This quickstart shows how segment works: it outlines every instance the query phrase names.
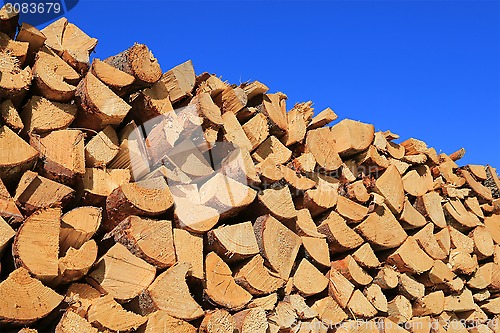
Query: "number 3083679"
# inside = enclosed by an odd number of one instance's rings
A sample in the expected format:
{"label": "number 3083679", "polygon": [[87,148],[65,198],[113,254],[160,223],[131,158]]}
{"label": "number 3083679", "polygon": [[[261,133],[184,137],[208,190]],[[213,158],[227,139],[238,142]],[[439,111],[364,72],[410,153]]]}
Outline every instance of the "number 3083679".
{"label": "number 3083679", "polygon": [[37,13],[42,14],[47,13],[45,14],[53,13],[57,14],[61,12],[61,4],[57,2],[39,2],[35,3],[35,2],[31,3],[27,2],[17,3],[6,3],[4,7],[7,13],[19,13],[28,14],[26,13],[35,14]]}

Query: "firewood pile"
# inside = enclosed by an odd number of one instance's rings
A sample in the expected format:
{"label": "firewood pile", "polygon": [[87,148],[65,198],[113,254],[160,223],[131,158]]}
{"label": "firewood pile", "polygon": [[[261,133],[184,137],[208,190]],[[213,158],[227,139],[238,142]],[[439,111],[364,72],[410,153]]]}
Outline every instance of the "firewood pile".
{"label": "firewood pile", "polygon": [[337,116],[330,108],[315,113],[311,102],[298,103],[287,109],[285,93],[269,93],[269,87],[258,81],[232,85],[207,72],[196,75],[191,60],[164,72],[146,45],[136,44],[117,55],[101,60],[88,58],[98,42],[63,18],[40,30],[26,23],[18,24],[18,15],[0,10],[0,271],[0,332],[140,332],[273,333],[277,332],[404,333],[495,333],[500,331],[500,179],[492,166],[457,165],[465,150],[446,155],[413,138],[396,143],[400,136],[389,131],[375,133],[373,125],[347,119],[335,122]]}

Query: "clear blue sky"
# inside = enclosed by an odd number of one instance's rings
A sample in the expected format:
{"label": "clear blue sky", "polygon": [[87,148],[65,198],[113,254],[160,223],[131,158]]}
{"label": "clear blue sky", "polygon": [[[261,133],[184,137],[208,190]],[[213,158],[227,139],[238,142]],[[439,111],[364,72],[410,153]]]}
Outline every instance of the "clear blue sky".
{"label": "clear blue sky", "polygon": [[272,91],[282,91],[289,96],[289,108],[296,102],[312,100],[317,111],[331,106],[341,118],[349,118],[374,124],[377,130],[390,130],[401,135],[402,139],[413,137],[424,140],[439,151],[450,153],[462,147],[467,149],[466,157],[459,163],[490,164],[500,169],[500,6],[498,1],[401,1],[263,2],[245,2],[101,1],[83,0],[65,16],[99,41],[95,56],[103,59],[120,52],[136,42],[147,44],[159,60],[164,71],[191,58],[197,72],[210,71],[234,83],[257,79],[270,87]]}

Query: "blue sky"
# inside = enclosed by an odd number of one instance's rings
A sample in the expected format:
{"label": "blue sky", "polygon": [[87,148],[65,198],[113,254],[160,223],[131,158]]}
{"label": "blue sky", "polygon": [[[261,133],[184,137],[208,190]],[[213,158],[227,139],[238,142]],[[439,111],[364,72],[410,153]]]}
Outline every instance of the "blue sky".
{"label": "blue sky", "polygon": [[83,0],[65,16],[99,41],[95,56],[103,59],[120,52],[136,42],[147,44],[159,60],[164,71],[191,58],[197,72],[210,71],[234,83],[257,79],[270,87],[272,91],[282,91],[289,96],[289,108],[296,102],[312,100],[318,112],[327,107],[332,107],[341,118],[349,118],[374,124],[377,130],[390,130],[401,135],[402,139],[413,137],[423,140],[440,151],[450,153],[462,147],[468,151],[460,164],[490,164],[500,169],[500,1],[347,1],[315,2],[295,1],[249,2],[99,1]]}

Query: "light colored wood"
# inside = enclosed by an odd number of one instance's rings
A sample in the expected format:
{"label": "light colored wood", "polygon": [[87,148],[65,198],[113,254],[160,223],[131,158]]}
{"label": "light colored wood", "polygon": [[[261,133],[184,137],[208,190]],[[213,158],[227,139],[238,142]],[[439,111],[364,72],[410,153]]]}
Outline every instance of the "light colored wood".
{"label": "light colored wood", "polygon": [[19,16],[19,12],[8,8],[5,4],[0,10],[0,31],[6,34],[11,38],[15,36],[18,25]]}
{"label": "light colored wood", "polygon": [[273,156],[270,156],[261,162],[256,165],[256,170],[262,181],[263,185],[269,185],[280,181],[283,179],[284,175],[280,164],[277,163]]}
{"label": "light colored wood", "polygon": [[[289,226],[290,229],[300,236],[310,237],[317,238],[327,238],[323,233],[318,232],[316,223],[313,219],[308,209],[300,209],[296,211],[297,213],[297,218],[295,221],[295,225]],[[321,244],[317,246],[322,247]]]}
{"label": "light colored wood", "polygon": [[297,320],[298,316],[293,307],[289,302],[279,301],[275,309],[271,313],[268,318],[270,324],[274,324],[279,331],[290,331],[295,324]]}
{"label": "light colored wood", "polygon": [[230,310],[236,311],[242,309],[252,298],[251,294],[237,284],[232,276],[232,273],[228,265],[214,252],[210,252],[205,259],[206,288],[205,291],[207,297],[213,302]]}
{"label": "light colored wood", "polygon": [[338,196],[337,202],[336,211],[342,216],[348,220],[346,221],[357,223],[355,222],[360,222],[367,216],[368,212],[368,207],[363,206],[343,196]]}
{"label": "light colored wood", "polygon": [[380,286],[384,290],[388,289],[392,289],[397,287],[399,283],[399,273],[391,266],[383,266],[378,272],[374,279],[373,280],[374,283]]}
{"label": "light colored wood", "polygon": [[483,181],[487,179],[488,177],[486,171],[486,167],[482,165],[470,165],[470,164],[465,167],[466,168],[467,168],[470,173],[474,176],[481,181]]}
{"label": "light colored wood", "polygon": [[472,296],[472,292],[469,289],[465,288],[462,292],[456,295],[450,295],[445,297],[445,301],[444,308],[445,311],[462,312],[472,310],[474,310],[474,306],[475,304]]}
{"label": "light colored wood", "polygon": [[33,167],[38,157],[38,152],[23,140],[8,127],[4,125],[0,127],[0,176],[2,180],[7,186],[19,180],[21,174]]}
{"label": "light colored wood", "polygon": [[306,303],[305,298],[298,294],[293,294],[285,296],[284,300],[289,302],[295,310],[297,314],[299,319],[303,320],[306,319],[310,319],[314,318],[318,316],[318,313],[315,311]]}
{"label": "light colored wood", "polygon": [[297,204],[297,209],[308,209],[313,217],[317,216],[329,209],[334,207],[337,202],[339,185],[337,182],[333,184],[319,181],[317,187],[306,191],[303,196]]}
{"label": "light colored wood", "polygon": [[365,203],[369,200],[370,196],[362,180],[359,180],[347,185],[347,195],[351,200],[355,200],[360,203]]}
{"label": "light colored wood", "polygon": [[440,247],[434,234],[434,223],[428,223],[414,235],[414,238],[423,250],[432,258],[438,260],[445,260],[448,254]]}
{"label": "light colored wood", "polygon": [[269,294],[284,286],[285,280],[281,279],[277,274],[267,269],[264,265],[264,259],[259,255],[255,255],[253,258],[246,262],[235,271],[234,278],[236,283],[253,295],[259,296]]}
{"label": "light colored wood", "polygon": [[174,214],[174,218],[177,226],[195,233],[205,233],[214,227],[219,221],[220,216],[218,211],[214,208],[199,204],[199,201],[194,201],[190,199],[174,196],[175,207]]}
{"label": "light colored wood", "polygon": [[155,278],[156,270],[154,267],[143,260],[133,255],[126,247],[121,244],[117,243],[106,252],[99,260],[92,271],[89,275],[93,284],[107,293],[117,300],[126,301],[130,300],[137,296],[152,283]]}
{"label": "light colored wood", "polygon": [[0,217],[1,217],[11,224],[18,224],[22,222],[24,218],[12,197],[5,186],[2,180],[0,178]]}
{"label": "light colored wood", "polygon": [[27,42],[29,44],[25,62],[28,66],[32,66],[37,52],[41,49],[45,42],[46,38],[44,34],[39,30],[31,25],[27,23],[23,22],[16,37],[17,41]]}
{"label": "light colored wood", "polygon": [[0,293],[2,296],[0,299],[0,322],[7,323],[14,323],[20,325],[27,325],[47,316],[52,311],[62,302],[63,297],[51,289],[43,285],[39,280],[32,278],[27,270],[21,267],[15,270],[4,280],[0,284]]}
{"label": "light colored wood", "polygon": [[394,298],[388,302],[388,318],[398,324],[404,323],[408,321],[412,318],[412,305],[410,301],[405,297],[401,295],[398,295]]}
{"label": "light colored wood", "polygon": [[332,297],[328,296],[315,301],[311,307],[311,308],[319,313],[319,319],[327,325],[334,325],[339,323],[343,321],[348,318],[346,313]]}
{"label": "light colored wood", "polygon": [[266,311],[272,311],[275,307],[277,302],[278,296],[277,298],[277,293],[273,293],[266,296],[265,296],[254,298],[245,306],[248,308],[261,308],[265,310]]}
{"label": "light colored wood", "polygon": [[146,303],[151,304],[152,308],[159,310],[163,310],[168,314],[173,317],[190,321],[202,317],[204,312],[200,305],[192,298],[186,282],[186,276],[190,275],[191,267],[190,263],[180,262],[158,275],[154,281],[147,289],[145,293]]}
{"label": "light colored wood", "polygon": [[479,217],[481,220],[484,219],[484,215],[479,203],[477,197],[469,197],[465,199],[464,203],[468,210]]}
{"label": "light colored wood", "polygon": [[237,148],[230,152],[221,162],[220,168],[218,171],[226,176],[235,180],[243,183],[247,182],[247,184],[252,186],[256,186],[260,185],[261,181],[257,173],[257,170],[248,150],[239,148]]}
{"label": "light colored wood", "polygon": [[242,129],[252,145],[252,151],[262,144],[269,136],[268,120],[266,116],[262,113],[258,113],[244,124],[242,125]]}
{"label": "light colored wood", "polygon": [[10,99],[3,101],[0,105],[0,118],[4,124],[11,128],[14,132],[19,133],[24,129],[24,125],[22,120],[17,110]]}
{"label": "light colored wood", "polygon": [[239,87],[235,87],[227,86],[222,92],[215,97],[214,102],[221,108],[223,113],[230,112],[236,114],[240,112],[246,106],[248,101],[247,96],[244,90]]}
{"label": "light colored wood", "polygon": [[250,309],[244,310],[239,312],[234,315],[235,325],[237,331],[242,333],[263,332],[267,332],[269,325],[267,320],[266,313],[263,309],[256,308],[254,309]]}
{"label": "light colored wood", "polygon": [[223,309],[218,309],[206,313],[204,318],[200,325],[199,332],[202,333],[233,333],[235,329],[235,322],[233,316],[227,311]]}
{"label": "light colored wood", "polygon": [[16,233],[9,224],[6,223],[2,217],[0,217],[0,257],[1,257],[5,249],[6,249],[10,242],[14,237]]}
{"label": "light colored wood", "polygon": [[330,271],[328,272],[327,277],[329,281],[328,286],[328,294],[333,297],[340,307],[345,309],[354,291],[354,286],[342,273],[332,266]]}
{"label": "light colored wood", "polygon": [[375,250],[380,249],[388,249],[397,247],[401,245],[407,237],[406,233],[389,209],[385,206],[379,206],[374,212],[370,213],[366,219],[354,229],[357,232],[366,240],[370,243]]}
{"label": "light colored wood", "polygon": [[325,126],[331,122],[337,119],[338,117],[332,109],[328,108],[326,108],[315,116],[308,125],[306,129],[311,130]]}
{"label": "light colored wood", "polygon": [[307,190],[312,189],[316,185],[316,181],[313,180],[305,176],[303,176],[299,173],[287,166],[282,165],[281,170],[283,173],[284,180],[286,181],[292,192],[293,196],[297,196]]}
{"label": "light colored wood", "polygon": [[416,300],[413,304],[413,316],[424,316],[428,315],[435,316],[441,314],[444,310],[445,297],[443,291],[435,291],[429,293],[425,296]]}
{"label": "light colored wood", "polygon": [[448,228],[445,228],[435,234],[435,236],[439,246],[444,250],[447,255],[448,255],[451,247],[451,242],[449,230]]}
{"label": "light colored wood", "polygon": [[161,310],[155,312],[149,316],[147,321],[144,327],[144,331],[139,332],[146,333],[165,333],[169,332],[190,333],[196,333],[197,329],[192,325],[186,321],[171,316],[165,311]]}
{"label": "light colored wood", "polygon": [[146,322],[148,318],[136,314],[133,312],[125,310],[121,305],[114,300],[111,295],[106,295],[94,300],[90,306],[88,311],[87,320],[94,325],[112,331],[126,331],[135,330]]}
{"label": "light colored wood", "polygon": [[305,151],[307,153],[312,153],[319,167],[325,172],[337,170],[341,166],[342,162],[337,151],[335,137],[330,128],[320,128],[308,131],[306,136]]}
{"label": "light colored wood", "polygon": [[328,285],[329,280],[313,265],[306,259],[302,259],[298,265],[298,266],[293,277],[294,286],[302,296],[306,297],[318,294],[325,290]]}
{"label": "light colored wood", "polygon": [[259,253],[259,249],[251,222],[245,222],[232,225],[222,226],[207,232],[208,248],[215,252],[227,262],[239,261],[253,256]]}
{"label": "light colored wood", "polygon": [[427,166],[423,165],[424,166],[418,166],[413,168],[405,174],[402,178],[405,192],[413,196],[418,197],[422,196],[433,189],[433,178],[430,170]]}
{"label": "light colored wood", "polygon": [[90,70],[92,73],[94,75],[114,92],[119,96],[121,96],[125,94],[133,83],[135,79],[133,76],[116,68],[105,62],[104,62],[97,58],[94,58]]}
{"label": "light colored wood", "polygon": [[473,191],[481,198],[487,201],[492,201],[493,199],[492,193],[490,188],[486,187],[478,181],[466,170],[462,169],[461,172],[462,177],[465,178],[466,182]]}
{"label": "light colored wood", "polygon": [[398,289],[399,293],[407,298],[407,299],[412,300],[424,297],[425,293],[425,286],[421,283],[414,279],[410,274],[405,273],[399,275],[399,280]]}
{"label": "light colored wood", "polygon": [[484,225],[491,236],[495,244],[500,244],[500,214],[494,214],[488,217],[485,217],[484,221]]}
{"label": "light colored wood", "polygon": [[331,253],[339,253],[354,249],[363,244],[363,239],[347,225],[345,220],[338,214],[332,211],[324,219],[320,220],[321,223],[318,227],[318,232],[325,234]]}
{"label": "light colored wood", "polygon": [[296,143],[302,142],[306,136],[307,128],[306,112],[308,112],[308,110],[312,110],[311,106],[313,102],[309,101],[304,103],[297,103],[287,114],[288,128],[282,140],[285,146],[290,146]]}
{"label": "light colored wood", "polygon": [[303,153],[298,157],[294,158],[291,163],[292,163],[293,169],[298,171],[299,172],[308,173],[306,172],[310,173],[314,171],[316,166],[316,161],[313,154],[311,153]]}
{"label": "light colored wood", "polygon": [[149,217],[158,216],[168,211],[172,206],[174,201],[163,177],[144,181],[148,183],[131,183],[123,184],[112,192],[106,199],[106,210],[108,219],[103,223],[106,230],[111,230],[126,217],[132,215],[140,215]]}
{"label": "light colored wood", "polygon": [[176,263],[172,226],[172,222],[168,220],[156,220],[138,217],[137,215],[128,217],[115,227],[111,233],[115,241],[122,244],[133,254],[159,269],[163,269],[171,266]]}
{"label": "light colored wood", "polygon": [[357,261],[359,265],[363,267],[368,269],[372,268],[376,268],[380,266],[381,264],[379,260],[376,256],[373,250],[369,244],[365,243],[358,248],[357,248],[355,252],[352,253],[353,258]]}
{"label": "light colored wood", "polygon": [[388,207],[396,214],[401,213],[402,209],[403,210],[405,198],[403,184],[401,177],[395,166],[389,166],[383,174],[376,180],[375,185],[375,190],[380,194],[386,198],[386,202]]}
{"label": "light colored wood", "polygon": [[321,267],[330,267],[330,256],[328,244],[325,238],[321,238],[311,237],[305,236],[301,237],[305,253],[305,258],[317,265]]}
{"label": "light colored wood", "polygon": [[94,240],[89,240],[80,247],[79,249],[69,248],[64,257],[59,258],[59,275],[56,280],[59,283],[67,283],[81,279],[88,273],[97,258],[98,246]]}
{"label": "light colored wood", "polygon": [[480,224],[478,217],[474,214],[466,210],[465,206],[464,206],[460,200],[455,198],[456,199],[451,199],[443,205],[443,207],[448,217],[450,217],[450,222],[454,224],[457,228],[473,228]]}
{"label": "light colored wood", "polygon": [[356,156],[356,161],[363,166],[367,167],[367,170],[364,170],[365,173],[380,172],[385,169],[389,167],[389,162],[385,156],[379,154],[375,146],[371,145],[367,150],[360,154]]}
{"label": "light colored wood", "polygon": [[266,85],[256,80],[250,83],[245,83],[241,85],[249,101],[253,99],[255,97],[266,93],[269,89]]}
{"label": "light colored wood", "polygon": [[101,131],[90,140],[85,146],[85,161],[87,167],[101,167],[105,166],[115,158],[119,151],[119,146],[118,137],[115,131],[112,127],[108,125]]}
{"label": "light colored wood", "polygon": [[201,280],[204,280],[204,268],[203,251],[204,247],[202,235],[195,234],[185,230],[175,228],[173,229],[175,252],[176,250],[177,261],[181,263],[184,262],[191,264],[191,277]]}
{"label": "light colored wood", "polygon": [[375,309],[381,312],[386,313],[388,310],[388,304],[387,299],[379,285],[372,283],[364,288],[363,293],[367,300],[372,304]]}
{"label": "light colored wood", "polygon": [[387,259],[388,262],[396,266],[400,272],[408,272],[418,274],[425,272],[431,269],[433,265],[433,259],[426,254],[419,246],[417,242],[413,236],[409,236],[402,245],[391,254]]}
{"label": "light colored wood", "polygon": [[471,278],[467,282],[467,286],[474,289],[485,289],[491,284],[493,276],[494,264],[490,262],[480,265]]}
{"label": "light colored wood", "polygon": [[279,141],[279,139],[274,136],[269,136],[265,141],[260,144],[252,155],[253,159],[258,162],[262,162],[266,159],[270,157],[274,159],[277,164],[283,164],[289,161],[292,155],[292,151],[290,150]]}
{"label": "light colored wood", "polygon": [[453,271],[461,274],[470,275],[476,271],[478,264],[476,255],[471,255],[462,249],[455,249],[450,251],[449,262],[451,266]]}
{"label": "light colored wood", "polygon": [[246,135],[236,117],[234,113],[230,112],[227,112],[222,115],[222,120],[224,132],[224,138],[228,141],[232,143],[236,146],[250,151],[253,149],[253,145]]}
{"label": "light colored wood", "polygon": [[500,299],[499,297],[495,297],[488,300],[482,305],[481,304],[481,309],[485,311],[485,312],[489,314],[496,315],[500,314]]}
{"label": "light colored wood", "polygon": [[10,54],[10,52],[0,52],[0,59],[2,62],[1,68],[2,76],[0,79],[0,97],[7,99],[9,98],[15,101],[14,105],[20,104],[20,102],[23,98],[28,90],[33,76],[34,75],[29,67],[22,69],[19,59],[14,55]]}
{"label": "light colored wood", "polygon": [[467,253],[473,253],[474,249],[474,242],[472,238],[468,237],[464,234],[451,226],[448,226],[449,232],[450,232],[450,236],[451,244],[453,248],[461,249]]}
{"label": "light colored wood", "polygon": [[122,185],[129,183],[131,178],[130,170],[126,169],[112,169],[90,168],[86,168],[85,173],[81,182],[81,199],[83,204],[97,206],[104,206],[107,197],[116,189]]}
{"label": "light colored wood", "polygon": [[424,226],[427,222],[425,218],[410,202],[406,197],[404,201],[403,211],[401,212],[400,219],[404,228],[407,229],[413,229],[418,228]]}
{"label": "light colored wood", "polygon": [[494,252],[494,243],[490,233],[486,227],[482,226],[478,226],[468,235],[473,239],[474,243],[474,252],[478,257],[478,259],[483,259],[492,256]]}
{"label": "light colored wood", "polygon": [[258,193],[257,197],[260,208],[260,213],[265,214],[270,214],[278,220],[283,221],[294,219],[297,215],[295,208],[289,188],[285,186],[280,188],[272,188],[266,189]]}
{"label": "light colored wood", "polygon": [[336,261],[332,261],[331,265],[332,269],[336,269],[338,271],[343,275],[356,286],[365,286],[371,283],[373,279],[367,272],[362,269],[352,257],[351,255],[348,255],[344,258]]}
{"label": "light colored wood", "polygon": [[288,124],[286,114],[286,102],[287,96],[284,94],[279,92],[274,94],[264,94],[262,103],[261,108],[261,112],[268,117],[270,125],[270,132],[272,135],[281,136],[286,133],[288,128]]}
{"label": "light colored wood", "polygon": [[442,202],[442,198],[438,192],[432,191],[422,196],[417,198],[416,207],[419,212],[423,215],[429,218],[437,227],[441,228],[445,228],[447,224],[441,202]]}
{"label": "light colored wood", "polygon": [[55,333],[69,333],[74,332],[75,329],[82,333],[98,333],[98,329],[93,327],[87,320],[74,312],[70,310],[66,310],[61,319],[55,329]]}
{"label": "light colored wood", "polygon": [[[35,277],[46,283],[50,282],[58,276],[59,233],[60,227],[61,209],[57,208],[48,208],[39,210],[27,218],[16,233],[13,244],[13,254],[15,261],[17,267],[25,267]],[[41,234],[44,237],[40,238]]]}
{"label": "light colored wood", "polygon": [[31,134],[34,133],[40,134],[56,130],[67,128],[73,121],[77,113],[77,107],[73,104],[67,104],[51,101],[39,96],[33,96],[22,109],[21,117],[25,126],[23,133]]}
{"label": "light colored wood", "polygon": [[355,290],[348,304],[348,309],[351,314],[354,318],[372,318],[377,314],[377,310],[370,302],[360,290]]}
{"label": "light colored wood", "polygon": [[255,222],[254,229],[261,254],[268,262],[271,268],[277,272],[281,278],[288,279],[293,265],[299,249],[301,245],[301,239],[277,220],[269,215],[268,215],[257,218]]}
{"label": "light colored wood", "polygon": [[342,157],[352,155],[363,151],[371,145],[374,139],[374,125],[366,124],[348,119],[345,119],[331,127],[331,132],[333,137],[336,138],[336,143],[335,148]]}
{"label": "light colored wood", "polygon": [[39,153],[40,158],[44,161],[42,171],[42,175],[48,178],[59,182],[71,184],[79,177],[82,177],[85,172],[84,133],[78,130],[59,130],[38,136],[31,136],[30,143]]}

